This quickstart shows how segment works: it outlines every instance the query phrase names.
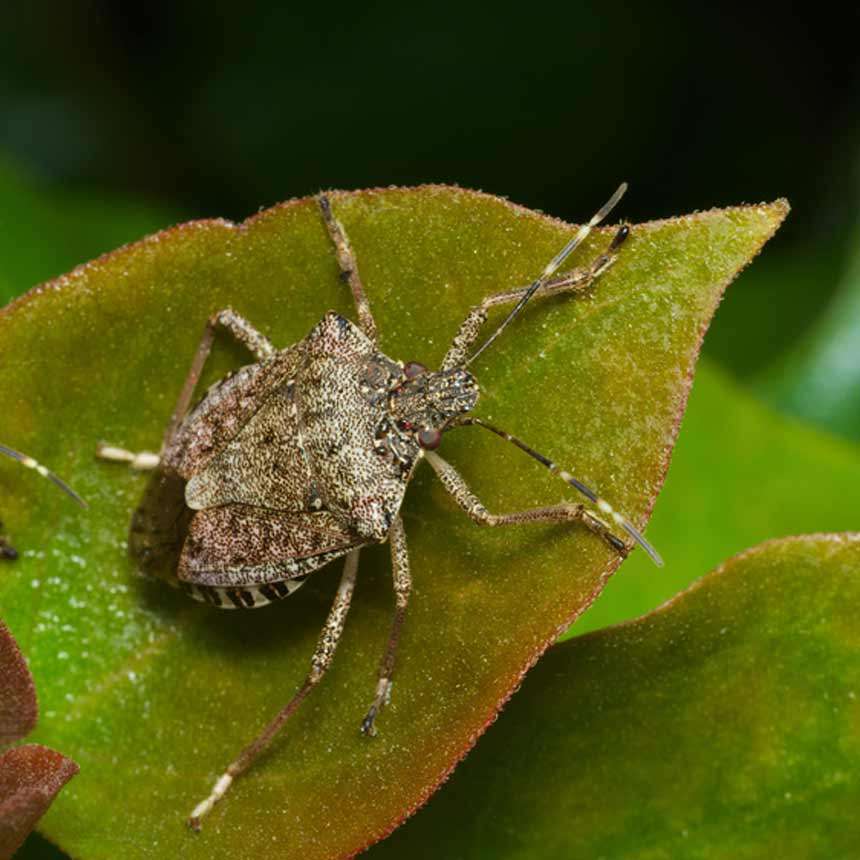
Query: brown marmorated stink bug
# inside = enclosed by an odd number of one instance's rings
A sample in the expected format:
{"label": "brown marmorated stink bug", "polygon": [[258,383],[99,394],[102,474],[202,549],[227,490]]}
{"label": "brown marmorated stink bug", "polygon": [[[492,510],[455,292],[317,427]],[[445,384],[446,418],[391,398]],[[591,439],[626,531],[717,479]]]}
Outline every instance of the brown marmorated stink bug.
{"label": "brown marmorated stink bug", "polygon": [[[453,339],[439,371],[392,359],[378,351],[376,327],[348,238],[324,194],[318,197],[322,220],[332,240],[344,283],[352,288],[359,325],[329,311],[303,340],[281,351],[229,307],[209,319],[158,453],[135,453],[101,443],[97,455],[142,469],[160,469],[132,520],[129,548],[145,573],[163,576],[194,598],[222,608],[254,608],[287,597],[312,573],[338,557],[346,556],[340,584],[311,661],[310,672],[294,696],[216,782],[209,796],[194,808],[188,822],[194,830],[231,785],[269,745],[329,667],[342,632],[353,592],[361,546],[390,541],[396,602],[390,635],[380,663],[375,695],[360,728],[364,734],[374,736],[376,717],[390,698],[397,645],[411,590],[409,562],[400,508],[409,481],[419,461],[426,458],[456,502],[478,525],[499,526],[535,522],[579,522],[624,555],[630,549],[600,518],[580,504],[560,504],[503,515],[490,514],[456,470],[436,453],[444,432],[462,426],[480,426],[507,440],[565,480],[661,565],[660,557],[628,520],[577,479],[515,437],[469,414],[478,400],[478,383],[468,369],[534,296],[583,291],[613,263],[630,229],[622,225],[605,251],[589,266],[552,279],[561,264],[618,202],[627,187],[623,184],[594,217],[574,235],[530,286],[498,293],[471,309]],[[214,385],[190,412],[192,396],[220,325],[247,347],[257,360]],[[491,307],[513,303],[514,308],[478,349],[471,351]],[[158,566],[171,551],[174,562],[159,574]]]}
{"label": "brown marmorated stink bug", "polygon": [[[63,481],[45,467],[31,457],[4,445],[0,444],[0,454],[4,455],[19,462],[26,467],[32,469],[55,484],[83,507],[87,506],[81,497],[76,493]],[[18,557],[18,553],[7,541],[4,536],[0,535],[0,560],[13,560]]]}

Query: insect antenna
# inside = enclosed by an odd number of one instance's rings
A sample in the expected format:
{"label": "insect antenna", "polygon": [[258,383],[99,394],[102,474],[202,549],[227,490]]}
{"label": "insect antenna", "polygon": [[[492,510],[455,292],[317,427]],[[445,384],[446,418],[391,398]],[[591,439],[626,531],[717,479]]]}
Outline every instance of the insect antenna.
{"label": "insect antenna", "polygon": [[477,426],[482,427],[511,443],[542,464],[589,499],[602,513],[610,517],[618,527],[624,530],[636,543],[642,547],[656,565],[662,567],[664,562],[658,552],[630,522],[626,517],[614,510],[611,505],[599,496],[593,490],[543,455],[533,449],[521,440],[479,418],[468,416],[463,416],[456,419],[449,425],[449,429],[458,426]]}
{"label": "insect antenna", "polygon": [[4,445],[0,444],[0,453],[12,459],[17,461],[26,467],[34,470],[44,477],[51,481],[80,505],[86,509],[87,503],[69,486],[61,479],[45,467],[32,458]]}
{"label": "insect antenna", "polygon": [[[628,186],[626,182],[621,184],[611,197],[591,219],[587,224],[582,226],[577,232],[547,265],[541,275],[532,283],[507,316],[496,329],[468,360],[463,365],[463,369],[469,365],[489,347],[520,312],[526,304],[537,291],[548,282],[567,258],[585,239],[594,227],[604,220],[620,200],[626,191]],[[616,243],[620,244],[619,236],[626,237],[626,233],[620,233],[617,237],[609,251],[611,253]]]}

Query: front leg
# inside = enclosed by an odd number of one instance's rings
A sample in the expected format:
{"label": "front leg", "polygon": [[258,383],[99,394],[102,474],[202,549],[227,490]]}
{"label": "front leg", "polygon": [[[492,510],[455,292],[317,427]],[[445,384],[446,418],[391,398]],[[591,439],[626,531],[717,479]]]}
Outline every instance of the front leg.
{"label": "front leg", "polygon": [[340,221],[334,216],[328,195],[320,194],[318,200],[323,219],[335,248],[337,260],[341,271],[341,277],[350,287],[356,307],[360,327],[366,336],[375,344],[378,340],[376,324],[360,278],[356,259],[347,235]]}
{"label": "front leg", "polygon": [[166,450],[172,441],[190,406],[192,396],[212,347],[216,330],[219,325],[226,329],[261,362],[269,358],[276,353],[274,345],[245,319],[229,307],[215,314],[208,320],[164,437],[162,451]]}
{"label": "front leg", "polygon": [[530,509],[514,513],[498,515],[490,513],[478,498],[470,489],[460,474],[446,461],[433,451],[425,450],[424,455],[440,479],[443,485],[471,519],[480,525],[493,527],[538,522],[560,523],[567,522],[579,522],[602,539],[614,550],[624,557],[629,553],[630,547],[612,533],[606,524],[579,504],[564,504]]}
{"label": "front leg", "polygon": [[[470,350],[488,317],[488,310],[495,306],[521,301],[532,287],[521,287],[486,297],[480,304],[472,308],[460,326],[444,358],[440,369],[444,371],[464,366],[468,360]],[[615,262],[619,248],[629,233],[628,227],[621,227],[606,252],[600,256],[588,267],[574,270],[543,285],[535,295],[541,298],[568,292],[574,293],[584,291]]]}

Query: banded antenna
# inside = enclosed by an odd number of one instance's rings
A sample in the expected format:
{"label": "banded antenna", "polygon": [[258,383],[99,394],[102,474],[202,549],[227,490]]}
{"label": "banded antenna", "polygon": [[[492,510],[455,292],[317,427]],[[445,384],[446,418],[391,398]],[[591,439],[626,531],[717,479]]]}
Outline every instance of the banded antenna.
{"label": "banded antenna", "polygon": [[52,472],[32,458],[4,445],[0,444],[0,453],[20,463],[26,467],[34,470],[53,483],[80,505],[86,509],[87,503],[72,489],[65,482]]}
{"label": "banded antenna", "polygon": [[662,567],[664,563],[658,552],[632,524],[627,518],[617,511],[606,501],[586,485],[543,455],[533,449],[521,440],[479,418],[468,416],[463,416],[454,420],[448,428],[459,426],[478,426],[486,429],[514,445],[539,462],[591,501],[601,513],[611,518],[616,525],[627,533],[649,556],[658,567]]}
{"label": "banded antenna", "polygon": [[533,282],[499,326],[468,360],[463,364],[463,368],[467,367],[485,351],[499,336],[502,332],[522,310],[527,303],[538,290],[548,282],[568,257],[586,238],[594,227],[604,220],[621,199],[628,187],[625,181],[618,188],[607,202],[591,219],[588,223],[580,228],[577,232],[548,264],[541,275]]}

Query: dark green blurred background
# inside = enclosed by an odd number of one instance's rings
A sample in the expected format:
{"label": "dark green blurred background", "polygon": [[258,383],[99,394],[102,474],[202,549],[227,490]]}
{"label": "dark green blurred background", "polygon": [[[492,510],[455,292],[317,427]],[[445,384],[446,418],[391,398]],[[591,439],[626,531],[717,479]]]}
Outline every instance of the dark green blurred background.
{"label": "dark green blurred background", "polygon": [[[706,349],[744,380],[760,377],[815,324],[844,275],[852,248],[858,200],[858,12],[777,12],[755,3],[737,9],[724,4],[432,4],[419,8],[403,3],[326,4],[149,2],[36,3],[6,11],[0,47],[0,151],[11,168],[44,189],[102,198],[106,215],[118,201],[127,216],[135,207],[153,216],[128,222],[127,239],[169,221],[216,215],[237,219],[280,200],[329,188],[450,181],[492,192],[574,222],[589,214],[622,178],[632,184],[621,214],[635,221],[722,205],[788,196],[795,210],[774,244],[722,310]],[[80,261],[74,245],[67,254],[28,247],[32,269],[10,263],[9,289],[17,292]],[[15,232],[15,203],[5,202],[2,226]],[[36,230],[33,242],[63,246],[68,240]],[[119,239],[116,222],[104,249]]]}
{"label": "dark green blurred background", "polygon": [[[802,14],[763,6],[661,2],[635,6],[609,3],[547,4],[285,4],[274,2],[36,3],[4,9],[0,39],[0,301],[104,251],[177,221],[217,215],[237,220],[278,201],[324,188],[448,182],[482,189],[574,222],[589,216],[623,178],[632,186],[619,214],[632,222],[724,205],[788,197],[794,210],[775,240],[729,293],[706,340],[705,354],[760,401],[854,441],[860,437],[860,255],[857,248],[860,193],[860,72],[856,44],[860,13],[830,14],[822,4]],[[23,856],[35,858],[43,847],[32,841]]]}
{"label": "dark green blurred background", "polygon": [[[622,178],[632,184],[621,214],[636,221],[701,208],[789,196],[795,211],[772,247],[721,312],[706,349],[745,380],[765,373],[784,350],[796,345],[823,311],[847,266],[858,202],[858,12],[796,14],[751,3],[739,9],[723,4],[433,4],[419,9],[403,3],[325,4],[149,2],[48,3],[38,0],[6,12],[0,46],[0,154],[40,188],[104,198],[107,213],[115,200],[150,211],[153,217],[128,223],[128,239],[168,221],[217,215],[239,220],[262,206],[323,188],[448,181],[482,189],[572,221],[589,214]],[[80,261],[71,247],[69,255],[27,248],[45,267],[13,268],[8,288],[17,292]],[[9,200],[0,217],[14,229],[15,205]]]}

